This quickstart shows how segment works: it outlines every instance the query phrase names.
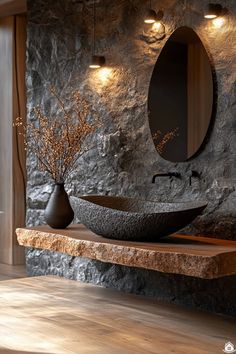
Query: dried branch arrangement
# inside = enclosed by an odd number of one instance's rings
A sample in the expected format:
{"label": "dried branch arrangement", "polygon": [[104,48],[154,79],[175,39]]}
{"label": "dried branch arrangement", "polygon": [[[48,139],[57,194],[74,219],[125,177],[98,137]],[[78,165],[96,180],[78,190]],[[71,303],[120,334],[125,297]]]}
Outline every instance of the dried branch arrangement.
{"label": "dried branch arrangement", "polygon": [[171,141],[177,136],[178,136],[178,128],[176,128],[168,132],[163,135],[161,131],[158,130],[153,136],[153,140],[157,151],[159,154],[162,154],[165,149],[166,145]]}
{"label": "dried branch arrangement", "polygon": [[23,137],[25,149],[33,153],[36,157],[38,161],[40,170],[48,172],[56,183],[64,183],[72,171],[77,159],[85,152],[84,145],[85,139],[92,133],[96,131],[99,126],[99,123],[95,116],[92,123],[88,121],[88,115],[90,111],[89,105],[79,92],[75,92],[72,96],[73,108],[70,112],[65,108],[65,104],[57,94],[55,89],[51,87],[51,93],[57,100],[59,111],[48,117],[45,115],[40,107],[35,107],[33,110],[36,120],[24,125],[21,117],[18,117],[14,125],[18,130],[19,135]]}

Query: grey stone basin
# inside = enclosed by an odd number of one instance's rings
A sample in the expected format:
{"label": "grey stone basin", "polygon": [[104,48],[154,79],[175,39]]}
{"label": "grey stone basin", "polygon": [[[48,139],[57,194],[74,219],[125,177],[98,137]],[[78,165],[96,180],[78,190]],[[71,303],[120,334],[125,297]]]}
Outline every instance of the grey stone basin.
{"label": "grey stone basin", "polygon": [[154,242],[162,237],[173,233],[179,230],[194,220],[204,209],[208,204],[205,202],[191,202],[169,203],[161,203],[153,201],[146,201],[138,199],[124,197],[106,196],[90,195],[77,198],[71,197],[72,206],[79,221],[92,231],[97,234],[107,238],[135,241],[150,241]]}

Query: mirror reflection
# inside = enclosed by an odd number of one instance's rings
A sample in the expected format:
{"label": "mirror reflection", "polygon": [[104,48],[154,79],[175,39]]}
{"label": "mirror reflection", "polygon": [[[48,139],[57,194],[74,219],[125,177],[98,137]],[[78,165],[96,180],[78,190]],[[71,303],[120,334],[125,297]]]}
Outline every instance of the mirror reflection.
{"label": "mirror reflection", "polygon": [[185,161],[190,158],[198,151],[204,140],[209,126],[212,113],[213,99],[213,82],[211,66],[207,53],[199,37],[191,28],[185,27],[180,27],[171,35],[163,48],[155,65],[150,83],[149,91],[148,104],[149,122],[153,140],[157,150],[164,159],[176,162]]}

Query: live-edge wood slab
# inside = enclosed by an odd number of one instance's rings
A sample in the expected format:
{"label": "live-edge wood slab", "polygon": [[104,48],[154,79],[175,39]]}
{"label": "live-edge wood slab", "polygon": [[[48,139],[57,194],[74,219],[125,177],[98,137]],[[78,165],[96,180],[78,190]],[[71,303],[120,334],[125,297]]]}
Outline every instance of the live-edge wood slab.
{"label": "live-edge wood slab", "polygon": [[164,304],[152,299],[145,299],[141,297],[74,281],[55,277],[35,277],[31,278],[9,280],[0,282],[0,354],[23,354],[36,353],[59,354],[168,354],[211,354],[222,353],[226,341],[230,341],[236,344],[236,320],[229,318],[183,309],[178,306]]}
{"label": "live-edge wood slab", "polygon": [[21,246],[43,249],[65,253],[74,256],[86,257],[91,259],[128,266],[138,267],[168,273],[172,273],[208,279],[217,278],[236,274],[236,242],[203,237],[178,235],[176,234],[162,239],[156,243],[132,242],[109,239],[96,235],[86,228],[81,224],[73,225],[64,230],[58,230],[52,229],[47,226],[42,226],[31,228],[20,228],[16,230],[18,242]]}

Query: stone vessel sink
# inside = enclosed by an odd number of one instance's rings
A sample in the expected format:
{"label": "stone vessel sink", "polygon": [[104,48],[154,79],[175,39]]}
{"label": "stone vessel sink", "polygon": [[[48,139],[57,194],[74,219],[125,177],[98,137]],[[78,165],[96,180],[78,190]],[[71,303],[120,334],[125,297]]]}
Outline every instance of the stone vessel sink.
{"label": "stone vessel sink", "polygon": [[179,230],[194,220],[204,209],[208,204],[205,202],[192,202],[170,203],[162,203],[124,197],[90,195],[78,198],[72,197],[72,205],[74,208],[75,214],[79,219],[82,224],[95,233],[108,238],[135,241],[150,241],[154,242],[162,237],[173,233]]}

